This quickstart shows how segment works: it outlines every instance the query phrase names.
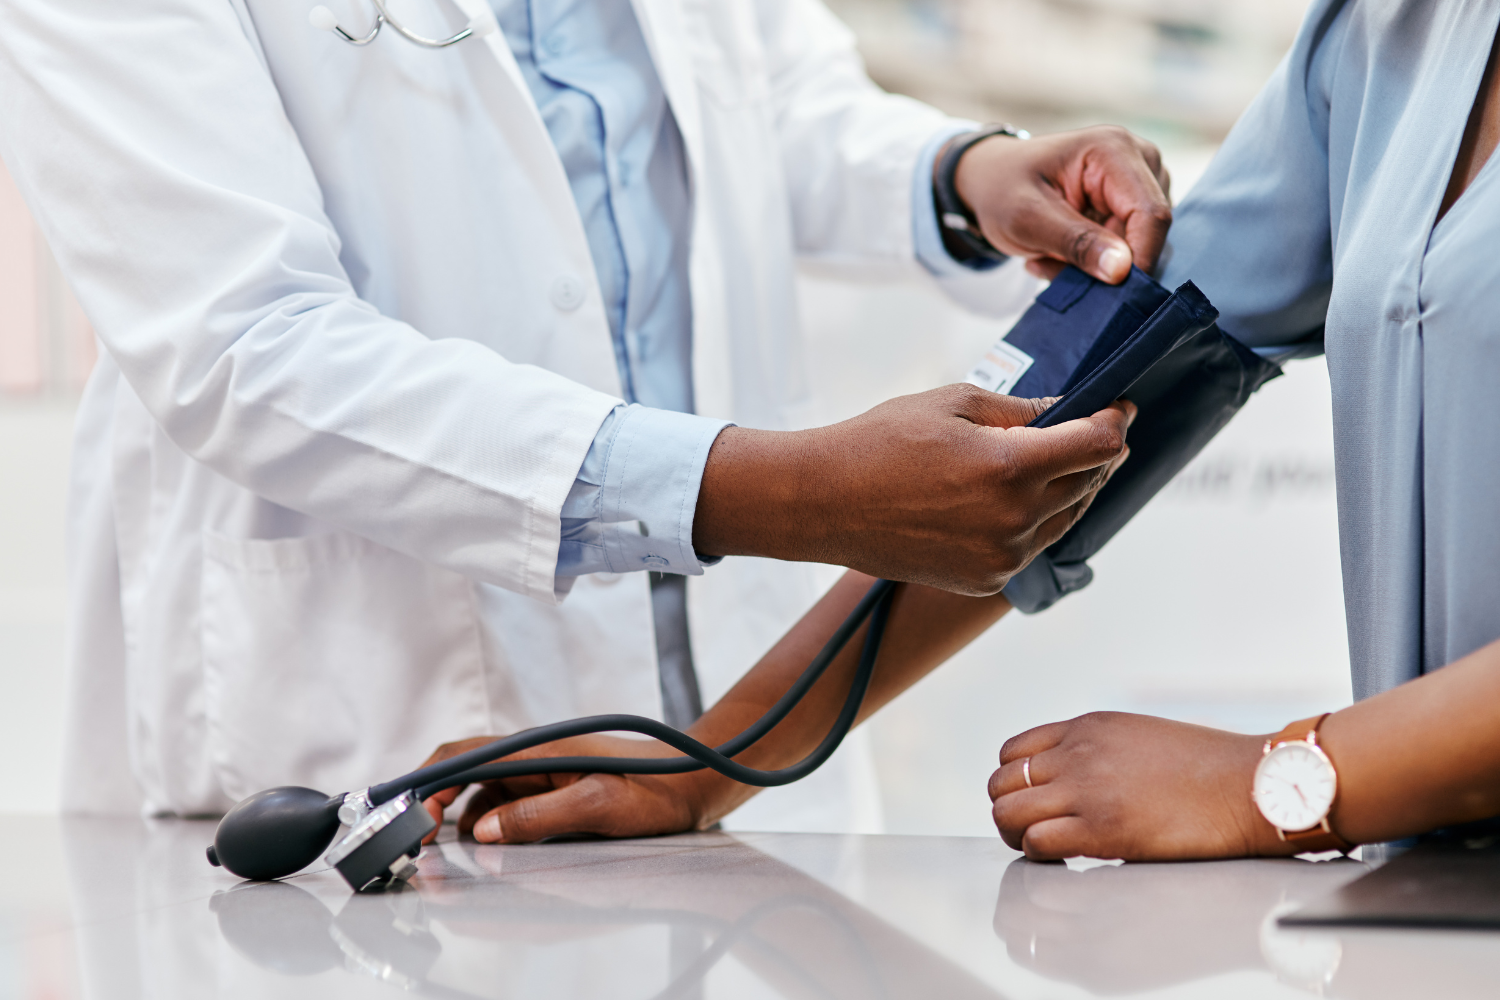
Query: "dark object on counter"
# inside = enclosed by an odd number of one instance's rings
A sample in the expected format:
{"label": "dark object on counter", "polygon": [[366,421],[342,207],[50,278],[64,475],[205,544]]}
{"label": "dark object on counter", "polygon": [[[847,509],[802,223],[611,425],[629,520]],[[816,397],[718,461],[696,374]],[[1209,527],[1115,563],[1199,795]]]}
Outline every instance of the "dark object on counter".
{"label": "dark object on counter", "polygon": [[1292,913],[1281,917],[1279,923],[1290,926],[1366,926],[1423,928],[1500,929],[1500,839],[1490,836],[1465,841],[1437,840],[1421,843],[1383,866]]}
{"label": "dark object on counter", "polygon": [[376,808],[355,824],[346,836],[340,839],[326,857],[356,892],[406,879],[416,872],[415,862],[422,849],[422,840],[438,826],[414,792],[408,791]]}
{"label": "dark object on counter", "polygon": [[296,786],[285,786],[265,790],[242,800],[225,815],[216,832],[214,844],[208,850],[208,861],[242,878],[256,881],[280,878],[293,873],[312,863],[329,844],[340,827],[338,810],[343,798]]}

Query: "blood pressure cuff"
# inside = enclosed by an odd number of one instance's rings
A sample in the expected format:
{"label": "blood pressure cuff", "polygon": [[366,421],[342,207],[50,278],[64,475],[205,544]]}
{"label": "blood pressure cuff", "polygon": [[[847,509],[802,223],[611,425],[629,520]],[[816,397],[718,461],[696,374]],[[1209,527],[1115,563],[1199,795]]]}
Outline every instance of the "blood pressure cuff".
{"label": "blood pressure cuff", "polygon": [[1138,414],[1129,431],[1130,456],[1099,493],[1086,513],[1068,532],[1011,579],[1003,591],[1011,604],[1026,614],[1041,611],[1093,580],[1088,561],[1209,442],[1257,389],[1282,371],[1216,327],[1217,311],[1190,281],[1171,293],[1135,267],[1122,285],[1106,285],[1071,267],[1061,273],[1006,335],[1005,343],[1031,357],[1031,363],[1009,391],[1018,397],[1062,396],[1033,426],[1048,426],[1096,412],[1122,396],[1137,404]]}

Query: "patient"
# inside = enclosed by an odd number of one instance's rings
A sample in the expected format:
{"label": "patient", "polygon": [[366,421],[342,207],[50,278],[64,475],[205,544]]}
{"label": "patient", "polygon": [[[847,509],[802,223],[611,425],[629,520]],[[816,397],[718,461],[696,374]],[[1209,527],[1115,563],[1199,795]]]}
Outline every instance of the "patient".
{"label": "patient", "polygon": [[[1235,129],[1199,187],[1179,207],[1164,282],[1191,276],[1221,308],[1224,329],[1260,348],[1323,341],[1333,389],[1342,561],[1355,693],[1362,701],[1323,720],[1304,720],[1270,741],[1133,715],[1093,715],[1032,730],[1008,741],[990,785],[995,820],[1004,838],[1036,859],[1084,855],[1146,860],[1281,854],[1394,839],[1500,814],[1500,435],[1494,407],[1500,376],[1500,302],[1495,247],[1500,241],[1500,182],[1489,162],[1500,135],[1500,82],[1495,63],[1500,6],[1363,0],[1315,2],[1290,56]],[[1251,785],[1268,743],[1303,739],[1314,727],[1323,759],[1296,744],[1281,756],[1284,773]]]}
{"label": "patient", "polygon": [[[1500,444],[1491,403],[1500,380],[1500,302],[1494,301],[1500,228],[1500,183],[1487,163],[1500,135],[1500,84],[1492,63],[1500,5],[1381,0],[1316,0],[1290,55],[1235,129],[1198,187],[1183,203],[1158,277],[1169,288],[1191,278],[1219,308],[1222,329],[1276,361],[1326,351],[1333,390],[1342,555],[1355,693],[1364,701],[1324,719],[1303,720],[1272,741],[1137,716],[1095,715],[1030,731],[1008,742],[990,788],[997,825],[1007,841],[1036,859],[1081,855],[1150,859],[1279,854],[1387,840],[1500,813]],[[572,831],[624,836],[703,828],[755,793],[712,772],[670,776],[548,775],[489,784],[472,799],[460,826],[484,841],[525,841]],[[905,585],[897,596],[879,665],[860,717],[864,719],[1008,611],[1004,596],[970,599]],[[777,699],[872,582],[851,572],[690,733],[712,745],[739,731]],[[800,707],[739,761],[763,768],[789,765],[817,744],[837,711],[857,660],[857,637]],[[668,749],[599,735],[529,753],[676,754]],[[1257,767],[1270,742],[1284,743],[1265,805],[1284,825],[1276,827],[1250,799]],[[433,810],[454,800],[456,789],[430,800]],[[440,749],[441,758],[479,741]]]}

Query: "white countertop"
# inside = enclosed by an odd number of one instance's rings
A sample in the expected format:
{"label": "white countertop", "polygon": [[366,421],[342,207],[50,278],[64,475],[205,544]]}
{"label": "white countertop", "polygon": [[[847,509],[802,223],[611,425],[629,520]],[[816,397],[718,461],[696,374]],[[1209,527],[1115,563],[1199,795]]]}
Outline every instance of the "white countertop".
{"label": "white countertop", "polygon": [[332,869],[314,869],[281,883],[245,884],[203,860],[213,822],[0,818],[7,874],[0,882],[0,998],[396,997],[397,991],[442,998],[690,1000],[728,998],[1064,998],[1097,996],[1430,998],[1500,996],[1500,933],[1279,930],[1273,914],[1325,893],[1366,870],[1358,862],[1278,860],[1096,867],[1084,870],[1025,862],[996,839],[778,834],[705,834],[649,840],[496,847],[449,840],[424,852],[419,873],[404,890],[354,896]]}

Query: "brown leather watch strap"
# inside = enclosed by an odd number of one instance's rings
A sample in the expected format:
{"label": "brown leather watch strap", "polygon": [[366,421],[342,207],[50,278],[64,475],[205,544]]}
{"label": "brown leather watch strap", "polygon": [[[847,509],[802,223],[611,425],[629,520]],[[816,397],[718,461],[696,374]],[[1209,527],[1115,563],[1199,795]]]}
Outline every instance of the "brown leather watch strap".
{"label": "brown leather watch strap", "polygon": [[1326,817],[1319,825],[1304,831],[1294,832],[1278,831],[1283,841],[1297,845],[1300,853],[1313,853],[1334,850],[1346,854],[1353,850],[1355,845],[1350,844],[1331,830]]}
{"label": "brown leather watch strap", "polygon": [[[1327,815],[1318,825],[1301,831],[1276,831],[1283,841],[1297,845],[1301,851],[1309,853],[1336,850],[1346,854],[1353,850],[1355,845],[1350,844],[1332,830]],[[1262,753],[1268,754],[1276,745],[1293,741],[1304,741],[1328,753],[1318,744],[1317,730],[1330,713],[1323,714],[1294,722],[1266,740]],[[1339,791],[1336,787],[1334,803],[1330,805],[1329,814],[1337,803]]]}
{"label": "brown leather watch strap", "polygon": [[1263,752],[1267,752],[1277,744],[1290,741],[1305,740],[1316,745],[1317,741],[1316,736],[1317,730],[1323,722],[1331,713],[1322,714],[1291,723],[1278,733],[1268,738]]}

